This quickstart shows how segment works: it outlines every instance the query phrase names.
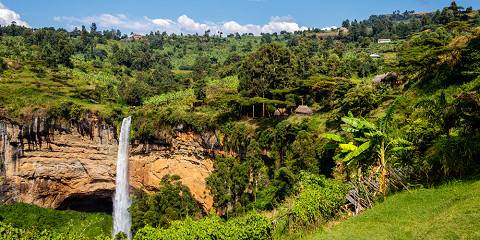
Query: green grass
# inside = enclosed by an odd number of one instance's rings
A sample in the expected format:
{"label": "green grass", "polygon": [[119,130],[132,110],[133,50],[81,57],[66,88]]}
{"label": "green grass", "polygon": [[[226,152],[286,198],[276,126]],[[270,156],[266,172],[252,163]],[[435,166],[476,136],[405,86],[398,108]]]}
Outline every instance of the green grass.
{"label": "green grass", "polygon": [[[92,93],[96,91],[96,87],[101,86],[114,85],[118,84],[113,74],[106,71],[92,71],[85,73],[77,69],[60,68],[57,70],[43,69],[44,73],[37,73],[32,70],[30,65],[27,65],[18,70],[7,70],[0,77],[0,101],[2,104],[0,108],[7,110],[13,118],[17,117],[24,112],[29,113],[35,108],[48,108],[62,102],[73,102],[85,108],[95,112],[104,113],[108,113],[112,109],[120,105],[116,103],[107,101],[101,103],[95,100],[90,99]],[[102,95],[105,91],[100,92]]]}
{"label": "green grass", "polygon": [[93,239],[94,237],[102,234],[108,236],[111,234],[112,222],[112,217],[105,213],[86,213],[67,210],[63,211],[51,209],[46,209],[26,204],[15,204],[11,205],[0,205],[0,221],[13,225],[13,227],[24,229],[32,229],[47,230],[59,233],[68,233],[73,232],[78,233],[82,233],[86,236]]}
{"label": "green grass", "polygon": [[384,202],[377,205],[358,216],[352,217],[344,222],[330,229],[320,231],[304,239],[420,239],[424,240],[431,239],[480,239],[480,181],[451,183],[435,189],[421,189],[397,194],[390,197]]}

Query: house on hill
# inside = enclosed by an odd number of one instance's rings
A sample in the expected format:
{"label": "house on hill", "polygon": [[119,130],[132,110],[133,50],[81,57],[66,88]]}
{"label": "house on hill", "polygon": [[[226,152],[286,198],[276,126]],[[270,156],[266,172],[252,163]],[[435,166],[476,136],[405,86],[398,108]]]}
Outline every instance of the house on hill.
{"label": "house on hill", "polygon": [[373,80],[371,80],[375,83],[382,83],[392,85],[398,85],[398,74],[394,72],[387,72],[387,73],[375,76]]}
{"label": "house on hill", "polygon": [[308,116],[313,114],[313,111],[308,106],[304,105],[300,105],[295,111],[295,112],[297,115],[301,115]]}
{"label": "house on hill", "polygon": [[390,39],[378,39],[378,43],[381,44],[385,44],[390,43],[393,41]]}
{"label": "house on hill", "polygon": [[132,40],[139,40],[143,39],[143,36],[141,34],[133,33],[132,34],[129,39]]}

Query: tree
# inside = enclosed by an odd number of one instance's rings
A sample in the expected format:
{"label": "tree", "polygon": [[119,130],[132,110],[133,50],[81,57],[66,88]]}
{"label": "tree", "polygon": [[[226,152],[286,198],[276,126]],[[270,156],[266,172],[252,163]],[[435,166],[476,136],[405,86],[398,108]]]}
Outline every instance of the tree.
{"label": "tree", "polygon": [[252,139],[247,149],[246,157],[247,163],[249,170],[249,174],[251,177],[253,181],[253,193],[254,201],[255,203],[257,199],[256,195],[258,190],[258,182],[260,178],[261,170],[264,164],[261,155],[261,151],[260,146],[255,139]]}
{"label": "tree", "polygon": [[192,73],[192,77],[194,81],[199,81],[197,80],[203,79],[208,76],[211,67],[211,63],[209,57],[203,54],[199,54],[201,55],[198,55],[193,66],[192,67],[193,72]]}
{"label": "tree", "polygon": [[72,67],[72,64],[70,58],[74,53],[74,48],[72,43],[67,32],[56,32],[52,30],[41,30],[36,32],[35,31],[34,40],[40,47],[40,57],[48,66],[55,67],[61,64],[68,67]]}
{"label": "tree", "polygon": [[350,112],[349,116],[343,117],[342,120],[345,123],[342,127],[343,131],[353,135],[353,139],[346,144],[345,140],[340,136],[332,134],[327,134],[326,137],[335,141],[340,142],[339,147],[341,149],[341,153],[335,157],[336,159],[340,159],[348,165],[355,165],[360,160],[362,160],[362,154],[369,150],[373,150],[377,156],[378,171],[380,171],[380,176],[379,181],[380,187],[380,191],[386,196],[388,190],[387,181],[387,177],[388,169],[394,154],[399,151],[412,150],[412,143],[404,139],[397,136],[393,130],[391,124],[395,107],[395,102],[387,111],[384,117],[380,120],[378,124],[374,124],[363,118],[356,118]]}
{"label": "tree", "polygon": [[195,82],[193,87],[194,89],[195,96],[198,101],[204,101],[206,97],[206,89],[205,89],[207,84],[205,78],[201,78]]}
{"label": "tree", "polygon": [[330,53],[332,54],[329,54],[326,64],[328,71],[328,75],[331,76],[337,76],[339,72],[341,63],[340,61],[340,57],[335,53]]}
{"label": "tree", "polygon": [[295,141],[291,144],[287,155],[286,165],[295,173],[300,173],[300,171],[307,171],[311,173],[317,174],[319,171],[319,165],[317,156],[316,149],[318,145],[311,133],[304,130],[300,130],[296,135]]}
{"label": "tree", "polygon": [[141,105],[142,101],[143,98],[148,96],[149,91],[148,86],[144,81],[141,81],[133,78],[123,77],[121,80],[120,84],[118,87],[119,95],[123,101],[129,105],[133,106],[137,106]]}
{"label": "tree", "polygon": [[162,179],[158,190],[152,194],[147,194],[143,193],[138,197],[134,198],[130,211],[132,215],[132,229],[135,233],[139,229],[147,225],[155,227],[168,227],[172,221],[186,218],[187,216],[192,217],[197,217],[201,212],[199,205],[192,196],[189,188],[182,184],[179,176],[175,175],[165,175]]}
{"label": "tree", "polygon": [[221,215],[227,214],[232,210],[239,210],[243,206],[245,206],[244,197],[243,197],[246,191],[248,183],[248,170],[245,163],[241,163],[238,159],[231,157],[217,157],[214,162],[214,171],[207,179],[207,185],[214,199],[214,204]]}
{"label": "tree", "polygon": [[97,27],[96,23],[92,23],[90,29],[90,33],[95,36],[97,33]]}
{"label": "tree", "polygon": [[[238,89],[241,95],[249,97],[259,97],[268,98],[270,94],[269,90],[271,90],[292,87],[295,82],[295,77],[297,63],[295,55],[287,48],[283,45],[277,43],[273,43],[264,46],[244,59],[239,70],[239,79],[240,81]],[[264,113],[265,106],[263,104],[262,112]]]}
{"label": "tree", "polygon": [[261,48],[244,59],[240,68],[240,73],[239,77],[240,81],[239,90],[241,92],[246,96],[262,96],[266,94],[268,89],[277,89],[291,87],[294,83],[294,74],[296,67],[295,56],[289,49],[282,45],[277,43],[272,43]]}

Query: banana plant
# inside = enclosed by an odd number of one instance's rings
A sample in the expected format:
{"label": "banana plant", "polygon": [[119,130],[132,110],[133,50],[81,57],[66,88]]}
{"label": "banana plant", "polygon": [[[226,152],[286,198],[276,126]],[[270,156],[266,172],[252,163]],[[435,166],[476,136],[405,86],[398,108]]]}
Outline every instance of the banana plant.
{"label": "banana plant", "polygon": [[395,136],[395,134],[390,126],[393,114],[393,106],[390,107],[385,116],[376,124],[372,123],[365,119],[354,117],[352,113],[349,113],[348,116],[342,118],[343,123],[342,128],[343,132],[349,133],[353,136],[348,141],[343,137],[337,134],[325,134],[324,137],[338,143],[339,154],[335,156],[335,160],[341,160],[348,165],[358,162],[360,159],[361,154],[369,150],[374,150],[377,156],[376,156],[380,173],[380,191],[386,196],[388,190],[387,187],[387,175],[389,164],[389,160],[395,152],[412,150],[413,148],[412,143],[404,139]]}

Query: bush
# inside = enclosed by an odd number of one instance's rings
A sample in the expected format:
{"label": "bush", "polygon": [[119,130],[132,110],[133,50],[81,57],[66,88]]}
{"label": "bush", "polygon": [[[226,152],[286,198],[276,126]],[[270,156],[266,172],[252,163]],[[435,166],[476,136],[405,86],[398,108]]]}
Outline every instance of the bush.
{"label": "bush", "polygon": [[271,224],[269,219],[257,213],[252,213],[243,217],[235,218],[228,221],[224,221],[220,217],[216,216],[207,217],[197,221],[187,218],[186,220],[173,222],[170,228],[166,229],[158,229],[148,226],[143,228],[134,236],[134,240],[147,240],[151,239],[160,240],[191,240],[201,239],[206,240],[210,239],[227,240],[231,239],[234,240],[251,240],[272,239],[271,232]]}
{"label": "bush", "polygon": [[101,240],[107,240],[112,238],[105,235],[99,235],[95,237],[90,238],[86,236],[82,233],[76,232],[68,232],[62,233],[54,232],[50,230],[39,230],[35,228],[27,229],[16,228],[9,224],[4,223],[0,221],[0,239],[5,240],[86,240],[90,239]]}
{"label": "bush", "polygon": [[8,67],[3,58],[0,58],[0,73],[1,73],[8,68]]}
{"label": "bush", "polygon": [[305,172],[301,172],[300,188],[300,192],[297,197],[293,200],[291,214],[294,226],[307,227],[311,225],[331,219],[338,213],[345,202],[345,197],[349,189],[347,185],[332,179],[327,179],[323,176],[320,176]]}
{"label": "bush", "polygon": [[129,212],[132,212],[132,230],[135,231],[147,225],[158,227],[168,227],[171,221],[183,219],[188,216],[201,216],[201,209],[199,205],[192,196],[188,187],[184,186],[181,182],[179,176],[175,175],[171,176],[167,175],[162,178],[160,189],[151,195],[143,194],[139,197],[135,198]]}
{"label": "bush", "polygon": [[[73,239],[92,239],[96,236],[103,235],[109,235],[111,231],[112,221],[109,215],[101,213],[83,213],[71,211],[60,211],[52,209],[47,209],[25,204],[15,204],[11,205],[0,205],[0,218],[3,223],[0,223],[0,239],[43,239],[41,238],[31,238],[27,236],[41,236],[42,230],[48,230],[47,236],[53,236],[53,231],[56,236],[72,236]],[[83,238],[74,238],[73,236],[83,236]],[[68,237],[59,239],[72,239]],[[45,239],[56,239],[47,237]],[[22,236],[17,238],[16,236]]]}

